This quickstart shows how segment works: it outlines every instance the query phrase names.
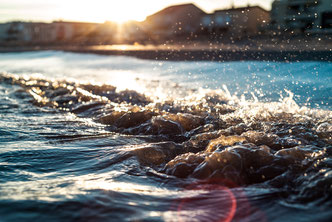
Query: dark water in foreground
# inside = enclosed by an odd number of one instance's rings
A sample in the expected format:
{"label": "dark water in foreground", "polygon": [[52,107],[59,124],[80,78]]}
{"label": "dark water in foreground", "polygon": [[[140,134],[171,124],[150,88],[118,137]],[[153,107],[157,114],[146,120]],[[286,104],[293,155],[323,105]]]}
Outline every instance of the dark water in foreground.
{"label": "dark water in foreground", "polygon": [[[236,96],[226,88],[197,90],[191,85],[183,86],[169,82],[160,83],[138,79],[133,82],[127,81],[129,90],[114,83],[118,89],[109,84],[99,85],[85,82],[81,79],[68,79],[64,76],[16,75],[3,73],[0,77],[0,221],[298,221],[332,221],[332,113],[326,100],[324,108],[317,109],[298,105],[292,92],[276,101],[249,100],[242,96]],[[318,73],[326,76],[324,94],[311,96],[323,100],[331,95],[328,73]],[[98,64],[92,63],[98,73]],[[327,68],[323,64],[319,64],[323,70]],[[24,72],[19,68],[16,73]],[[139,88],[143,83],[144,89]]]}

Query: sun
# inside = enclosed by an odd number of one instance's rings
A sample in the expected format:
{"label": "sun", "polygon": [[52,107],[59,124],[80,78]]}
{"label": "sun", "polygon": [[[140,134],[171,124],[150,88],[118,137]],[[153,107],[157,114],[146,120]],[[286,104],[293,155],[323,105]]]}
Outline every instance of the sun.
{"label": "sun", "polygon": [[72,0],[70,1],[60,0],[58,1],[64,1],[60,8],[58,8],[56,14],[60,16],[62,19],[69,20],[79,21],[100,22],[111,21],[119,23],[123,23],[130,20],[143,21],[149,14],[155,10],[156,6],[152,4],[153,5],[145,4],[150,2],[152,3],[155,1],[144,0],[140,1],[134,0],[116,0],[118,1],[109,0],[80,1]]}

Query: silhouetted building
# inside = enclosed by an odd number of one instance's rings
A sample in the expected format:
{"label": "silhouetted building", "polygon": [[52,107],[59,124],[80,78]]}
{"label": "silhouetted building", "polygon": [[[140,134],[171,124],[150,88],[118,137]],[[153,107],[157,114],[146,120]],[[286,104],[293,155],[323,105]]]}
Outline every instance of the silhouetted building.
{"label": "silhouetted building", "polygon": [[38,44],[41,43],[61,43],[70,42],[74,43],[89,42],[93,42],[98,44],[104,42],[111,43],[110,39],[115,35],[116,30],[113,25],[109,25],[108,23],[101,24],[97,23],[73,22],[56,21],[51,23],[31,22],[12,22],[8,23],[0,24],[0,41],[9,41],[13,42]]}
{"label": "silhouetted building", "polygon": [[0,26],[0,41],[7,41],[9,37],[9,35],[8,31],[11,25],[11,23],[1,23]]}
{"label": "silhouetted building", "polygon": [[53,24],[51,23],[33,23],[29,22],[31,23],[24,23],[23,34],[23,41],[27,42],[36,43],[46,43],[51,42],[56,40],[56,29],[55,29]]}
{"label": "silhouetted building", "polygon": [[318,33],[327,32],[332,33],[332,0],[277,0],[272,3],[271,20],[271,24],[273,28],[282,31],[312,32]]}
{"label": "silhouetted building", "polygon": [[8,41],[23,41],[27,39],[25,35],[24,34],[24,29],[26,25],[26,23],[22,22],[11,22],[5,24],[6,28],[7,29],[3,30],[7,32],[2,35],[5,36],[5,40]]}
{"label": "silhouetted building", "polygon": [[86,38],[88,35],[96,30],[100,24],[98,23],[75,22],[74,22],[57,21],[52,23],[55,27],[56,31],[56,39],[59,41],[78,40]]}
{"label": "silhouetted building", "polygon": [[206,13],[202,10],[193,4],[185,4],[181,5],[177,5],[168,7],[152,15],[147,17],[147,18],[143,23],[148,32],[156,37],[162,38],[172,36],[181,35],[185,35],[193,33],[200,29],[201,25],[201,19]]}
{"label": "silhouetted building", "polygon": [[220,33],[233,35],[239,37],[256,35],[260,33],[268,23],[270,21],[270,17],[269,12],[258,6],[247,6],[249,7],[234,8],[222,10],[218,10],[211,14],[207,15],[202,18],[202,22],[204,29],[211,33],[221,34]]}

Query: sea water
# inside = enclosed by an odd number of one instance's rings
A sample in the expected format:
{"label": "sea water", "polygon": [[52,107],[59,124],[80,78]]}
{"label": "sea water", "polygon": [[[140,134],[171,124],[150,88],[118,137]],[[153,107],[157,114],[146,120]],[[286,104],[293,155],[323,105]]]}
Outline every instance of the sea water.
{"label": "sea water", "polygon": [[332,64],[328,62],[298,62],[294,63],[245,61],[231,62],[179,62],[142,60],[130,57],[83,54],[55,51],[7,53],[0,54],[0,187],[0,221],[233,221],[330,221],[332,217],[332,158],[332,109]]}

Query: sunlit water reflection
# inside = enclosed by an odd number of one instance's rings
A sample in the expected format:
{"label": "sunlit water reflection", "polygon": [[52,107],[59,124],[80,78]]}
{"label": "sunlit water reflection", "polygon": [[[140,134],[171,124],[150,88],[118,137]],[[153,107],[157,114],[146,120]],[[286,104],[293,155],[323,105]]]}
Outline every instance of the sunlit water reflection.
{"label": "sunlit water reflection", "polygon": [[294,93],[296,102],[301,105],[306,105],[310,107],[331,108],[332,72],[332,64],[328,62],[296,62],[292,63],[247,61],[237,62],[176,62],[143,60],[127,57],[69,53],[65,52],[46,51],[42,52],[10,53],[0,54],[0,70],[18,74],[42,74],[47,77],[73,79],[73,80],[111,84],[121,89],[128,89],[155,95],[156,91],[146,91],[147,87],[155,86],[159,93],[166,93],[169,97],[169,84],[178,84],[184,87],[196,89],[200,88],[217,89],[222,88],[222,85],[226,85],[232,94],[240,95],[244,94],[249,99],[253,99],[253,94],[261,101],[278,101],[282,96],[286,96],[285,89]]}

